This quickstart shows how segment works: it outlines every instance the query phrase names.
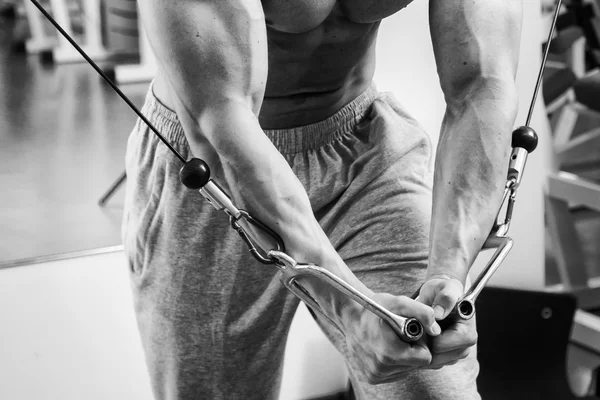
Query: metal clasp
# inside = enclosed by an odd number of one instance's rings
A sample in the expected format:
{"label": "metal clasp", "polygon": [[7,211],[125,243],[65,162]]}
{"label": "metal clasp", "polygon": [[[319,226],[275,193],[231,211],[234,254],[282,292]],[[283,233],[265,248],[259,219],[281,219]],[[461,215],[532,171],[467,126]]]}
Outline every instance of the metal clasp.
{"label": "metal clasp", "polygon": [[230,226],[237,232],[248,247],[250,252],[256,260],[265,265],[273,265],[278,261],[268,255],[268,251],[259,246],[251,237],[247,231],[242,225],[245,222],[254,227],[261,233],[269,237],[273,241],[275,250],[280,251],[285,251],[285,246],[283,241],[279,235],[259,220],[253,217],[246,211],[242,209],[238,209],[233,203],[231,199],[221,187],[216,182],[211,179],[200,189],[200,193],[211,203],[216,210],[223,211],[230,216]]}
{"label": "metal clasp", "polygon": [[241,213],[239,209],[234,205],[230,197],[226,193],[214,180],[210,179],[200,190],[200,192],[211,205],[216,209],[220,211],[225,211],[229,215],[237,219],[240,217]]}
{"label": "metal clasp", "polygon": [[[490,237],[504,237],[508,232],[512,218],[515,200],[516,200],[517,183],[514,178],[509,178],[506,183],[502,199],[498,213],[496,217],[495,223],[490,233]],[[503,218],[501,220],[500,215],[506,203],[506,211]]]}
{"label": "metal clasp", "polygon": [[237,219],[230,215],[230,223],[233,229],[235,229],[248,247],[250,252],[256,260],[266,265],[272,265],[276,264],[278,260],[270,255],[270,251],[267,251],[254,242],[244,228],[240,225],[240,221],[245,221],[256,228],[264,234],[273,239],[275,246],[274,250],[283,252],[286,249],[283,241],[279,235],[259,220],[254,218],[245,210],[239,210],[239,216]]}

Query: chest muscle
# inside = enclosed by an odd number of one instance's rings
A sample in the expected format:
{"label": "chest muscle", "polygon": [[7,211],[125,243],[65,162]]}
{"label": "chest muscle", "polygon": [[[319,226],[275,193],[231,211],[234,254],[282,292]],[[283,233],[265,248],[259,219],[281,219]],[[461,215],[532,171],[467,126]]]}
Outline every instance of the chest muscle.
{"label": "chest muscle", "polygon": [[371,23],[379,21],[391,15],[410,4],[414,0],[262,0],[266,21],[269,26],[280,31],[290,33],[301,33],[309,31],[322,24],[327,18],[333,14],[341,15],[351,21],[361,23]]}

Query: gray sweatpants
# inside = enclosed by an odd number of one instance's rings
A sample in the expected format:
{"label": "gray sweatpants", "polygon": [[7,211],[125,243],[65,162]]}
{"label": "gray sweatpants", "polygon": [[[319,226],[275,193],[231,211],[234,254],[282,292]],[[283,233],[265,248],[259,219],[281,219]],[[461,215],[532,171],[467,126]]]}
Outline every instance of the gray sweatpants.
{"label": "gray sweatpants", "polygon": [[[298,302],[276,279],[276,268],[262,265],[254,260],[224,214],[213,209],[198,192],[186,189],[177,176],[182,163],[139,120],[129,138],[126,161],[128,179],[123,229],[125,249],[131,271],[131,279],[138,324],[156,399],[258,399],[277,399],[286,336]],[[390,94],[379,94],[373,86],[326,121],[298,128],[265,132],[286,159],[308,193],[316,217],[339,253],[358,278],[374,291],[410,295],[422,283],[427,266],[429,226],[431,210],[431,143],[423,129]],[[478,365],[473,351],[471,356],[453,366],[413,372],[397,383],[371,386],[354,373],[355,365],[348,365],[358,399],[470,400],[479,398],[475,383]],[[185,158],[192,157],[183,132],[175,113],[161,104],[149,90],[143,112]],[[344,337],[325,322],[318,322],[340,352],[346,353]]]}

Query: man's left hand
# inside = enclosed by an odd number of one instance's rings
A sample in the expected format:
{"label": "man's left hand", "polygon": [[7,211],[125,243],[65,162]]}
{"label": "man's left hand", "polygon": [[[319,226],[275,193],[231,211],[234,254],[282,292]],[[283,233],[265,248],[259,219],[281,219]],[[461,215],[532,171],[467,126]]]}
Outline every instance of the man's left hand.
{"label": "man's left hand", "polygon": [[[437,369],[447,365],[452,365],[468,356],[471,349],[477,342],[477,335],[475,319],[466,320],[458,319],[442,323],[443,330],[440,336],[430,338],[429,345],[432,356],[432,360],[429,366],[424,368]],[[437,321],[443,321],[453,309],[464,293],[464,284],[456,278],[444,275],[429,277],[420,290],[417,300],[432,307]]]}

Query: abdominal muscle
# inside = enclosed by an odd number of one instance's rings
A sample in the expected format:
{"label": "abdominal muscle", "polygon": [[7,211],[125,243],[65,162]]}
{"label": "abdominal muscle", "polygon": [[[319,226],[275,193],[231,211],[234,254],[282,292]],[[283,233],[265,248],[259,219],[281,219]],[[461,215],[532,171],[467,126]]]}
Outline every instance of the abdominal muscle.
{"label": "abdominal muscle", "polygon": [[[306,125],[326,119],[363,92],[370,84],[375,70],[375,43],[379,22],[357,23],[348,19],[337,2],[333,1],[329,10],[315,9],[314,18],[297,18],[287,21],[269,12],[269,2],[263,1],[265,9],[269,58],[268,75],[263,102],[259,115],[259,121],[263,129],[283,129]],[[172,109],[172,98],[163,72],[159,69],[153,87],[155,96],[168,107]],[[315,7],[324,6],[327,0],[320,2],[298,2],[302,4],[311,3]],[[298,13],[287,13],[287,15],[298,15]],[[303,21],[299,27],[299,20]],[[322,15],[325,10],[328,14]]]}

